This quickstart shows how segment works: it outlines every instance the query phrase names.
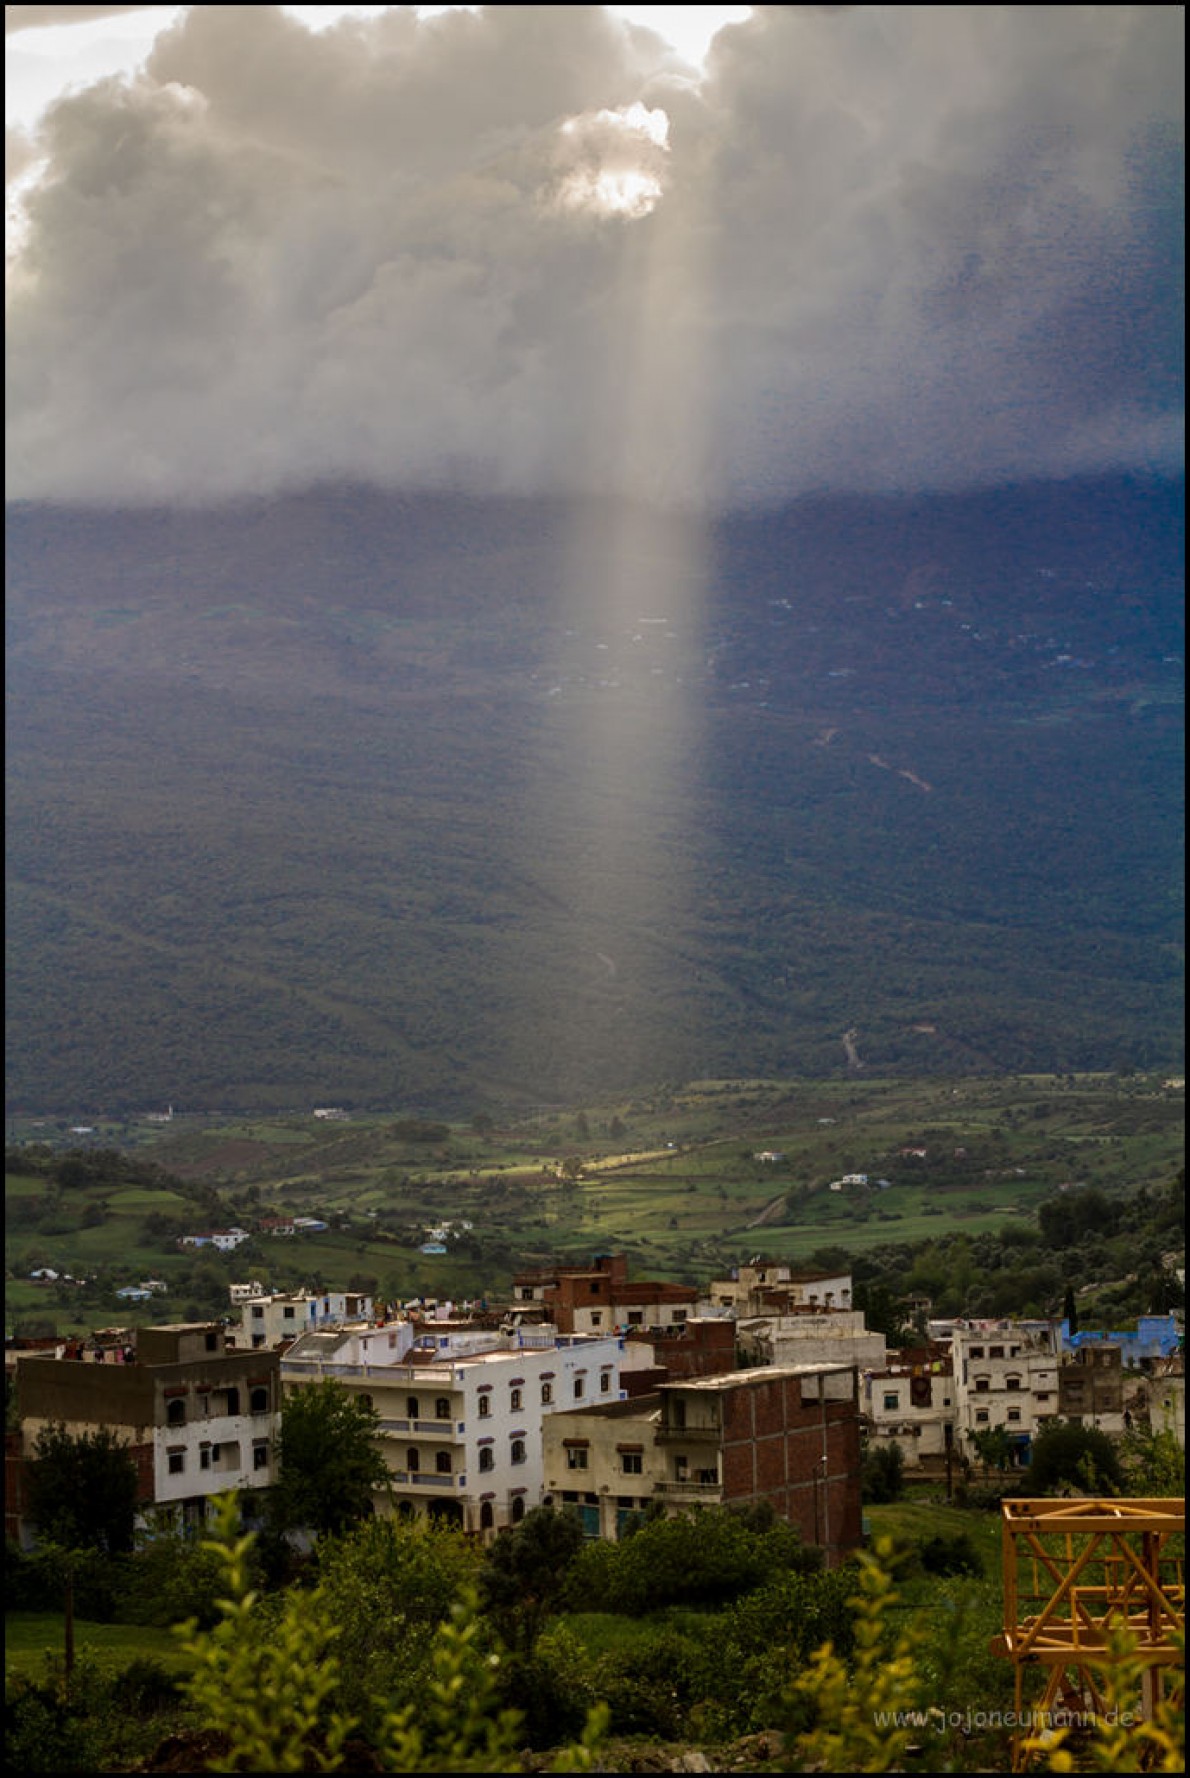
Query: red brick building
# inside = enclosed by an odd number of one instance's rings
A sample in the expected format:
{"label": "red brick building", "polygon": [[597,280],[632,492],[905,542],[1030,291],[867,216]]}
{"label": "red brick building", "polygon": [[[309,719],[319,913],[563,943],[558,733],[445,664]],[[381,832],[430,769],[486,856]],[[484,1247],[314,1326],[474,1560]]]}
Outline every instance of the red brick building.
{"label": "red brick building", "polygon": [[513,1281],[514,1308],[539,1310],[562,1334],[599,1333],[638,1328],[679,1327],[694,1314],[699,1294],[694,1286],[647,1280],[629,1280],[626,1255],[597,1255],[589,1266],[560,1266],[549,1271],[518,1274]]}
{"label": "red brick building", "polygon": [[854,1365],[818,1364],[753,1370],[662,1384],[655,1393],[614,1404],[554,1414],[543,1427],[547,1499],[578,1512],[589,1535],[616,1538],[626,1517],[658,1501],[674,1514],[702,1506],[768,1504],[809,1543],[823,1548],[832,1566],[861,1542],[859,1405]]}

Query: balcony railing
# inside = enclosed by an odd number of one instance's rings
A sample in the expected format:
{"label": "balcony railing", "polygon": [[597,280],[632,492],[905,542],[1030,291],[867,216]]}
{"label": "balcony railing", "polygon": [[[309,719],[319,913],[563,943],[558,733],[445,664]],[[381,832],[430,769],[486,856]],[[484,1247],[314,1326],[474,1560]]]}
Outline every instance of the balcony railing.
{"label": "balcony railing", "polygon": [[411,1420],[407,1418],[391,1418],[381,1417],[378,1423],[379,1431],[386,1434],[405,1433],[416,1433],[429,1435],[440,1439],[449,1439],[465,1431],[465,1422],[455,1422],[449,1419],[441,1420]]}
{"label": "balcony railing", "polygon": [[426,1471],[395,1470],[390,1472],[392,1481],[412,1487],[446,1488],[450,1489],[457,1485],[462,1488],[465,1484],[465,1475],[440,1474]]}
{"label": "balcony railing", "polygon": [[704,1483],[691,1480],[658,1482],[654,1484],[655,1492],[664,1495],[691,1495],[701,1498],[708,1498],[722,1494],[722,1483],[718,1481],[711,1483]]}
{"label": "balcony railing", "polygon": [[658,1426],[655,1435],[657,1441],[670,1443],[708,1440],[717,1441],[721,1435],[719,1426],[694,1424],[683,1427],[673,1426]]}

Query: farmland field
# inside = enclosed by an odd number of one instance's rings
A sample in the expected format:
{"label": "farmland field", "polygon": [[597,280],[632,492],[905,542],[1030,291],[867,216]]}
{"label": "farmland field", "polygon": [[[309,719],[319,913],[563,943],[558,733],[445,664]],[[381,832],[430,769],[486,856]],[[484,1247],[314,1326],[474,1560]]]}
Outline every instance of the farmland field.
{"label": "farmland field", "polygon": [[[387,1299],[500,1297],[518,1269],[615,1250],[628,1252],[635,1275],[704,1282],[754,1254],[803,1264],[822,1254],[855,1259],[890,1246],[1037,1229],[1036,1210],[1065,1187],[1094,1187],[1111,1199],[1168,1185],[1182,1163],[1183,1097],[1180,1085],[1158,1077],[1064,1076],[962,1081],[705,1081],[618,1101],[458,1125],[420,1123],[397,1114],[362,1114],[331,1123],[296,1114],[270,1120],[177,1116],[170,1125],[98,1125],[91,1141],[161,1167],[177,1181],[52,1192],[16,1148],[7,1180],[8,1320],[53,1319],[63,1328],[218,1312],[230,1281],[368,1289]],[[329,1227],[285,1240],[259,1235],[230,1255],[177,1247],[177,1235],[269,1216],[315,1215]],[[168,1288],[150,1304],[122,1304],[114,1290],[148,1278]],[[43,1154],[71,1144],[67,1130],[23,1129],[16,1119],[11,1139],[52,1138]],[[37,1266],[71,1274],[86,1284],[32,1282]],[[445,1254],[420,1251],[446,1224]]]}

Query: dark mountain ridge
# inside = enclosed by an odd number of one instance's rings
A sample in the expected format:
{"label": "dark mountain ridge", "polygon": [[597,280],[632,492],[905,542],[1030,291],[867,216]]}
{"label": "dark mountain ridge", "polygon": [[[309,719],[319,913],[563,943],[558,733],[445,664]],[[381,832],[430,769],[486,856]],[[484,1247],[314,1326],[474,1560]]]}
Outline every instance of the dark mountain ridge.
{"label": "dark mountain ridge", "polygon": [[825,499],[711,522],[559,500],[482,500],[333,489],[211,510],[8,509],[9,1093],[25,1109],[398,1102],[446,1112],[507,1098],[540,1101],[695,1075],[1079,1068],[1173,1063],[1180,1044],[1182,484],[1107,479],[942,497]]}

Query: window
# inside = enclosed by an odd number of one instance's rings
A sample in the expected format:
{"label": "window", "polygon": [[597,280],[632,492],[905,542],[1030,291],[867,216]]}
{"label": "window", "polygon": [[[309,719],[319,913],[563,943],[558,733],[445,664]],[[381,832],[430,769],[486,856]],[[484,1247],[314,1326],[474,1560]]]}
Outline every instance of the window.
{"label": "window", "polygon": [[532,1286],[522,1286],[520,1290],[520,1297],[522,1301],[532,1301],[534,1297],[534,1291]]}
{"label": "window", "polygon": [[627,1324],[631,1326],[640,1326],[644,1324],[644,1312],[640,1310],[629,1310],[627,1317]]}
{"label": "window", "polygon": [[600,1393],[610,1393],[612,1384],[612,1373],[606,1371],[601,1373],[600,1380]]}
{"label": "window", "polygon": [[603,1319],[603,1313],[601,1310],[591,1311],[591,1324],[593,1328],[601,1327]]}
{"label": "window", "polygon": [[1019,1376],[1008,1376],[1005,1381],[1005,1388],[1010,1391],[1020,1391],[1023,1382]]}
{"label": "window", "polygon": [[885,1392],[883,1396],[883,1406],[886,1411],[895,1411],[899,1409],[899,1394],[896,1392]]}
{"label": "window", "polygon": [[411,1447],[407,1449],[406,1458],[406,1467],[409,1472],[417,1472],[420,1467],[420,1454],[417,1448]]}
{"label": "window", "polygon": [[167,1426],[183,1426],[186,1422],[186,1410],[185,1401],[178,1399],[174,1399],[167,1404]]}
{"label": "window", "polygon": [[253,1320],[263,1320],[264,1316],[264,1310],[262,1306],[257,1306],[252,1308],[251,1314]]}
{"label": "window", "polygon": [[526,1449],[525,1442],[521,1439],[513,1439],[511,1447],[511,1461],[515,1464],[525,1463],[526,1459]]}
{"label": "window", "polygon": [[672,1314],[672,1320],[674,1324],[682,1324],[687,1320],[688,1312],[685,1308],[675,1309]]}
{"label": "window", "polygon": [[250,1393],[250,1411],[254,1414],[267,1412],[269,1405],[269,1392],[267,1387],[259,1386],[252,1389]]}
{"label": "window", "polygon": [[491,1403],[489,1395],[480,1395],[478,1402],[478,1413],[479,1417],[489,1417],[491,1410]]}
{"label": "window", "polygon": [[207,1352],[216,1352],[218,1348],[218,1335],[213,1332],[209,1332],[204,1337],[204,1347]]}
{"label": "window", "polygon": [[225,1391],[226,1397],[224,1412],[228,1415],[238,1415],[240,1411],[240,1398],[238,1388],[230,1387]]}
{"label": "window", "polygon": [[643,1458],[641,1453],[633,1453],[627,1452],[622,1454],[622,1470],[624,1474],[633,1475],[638,1475],[642,1473],[643,1465]]}
{"label": "window", "polygon": [[419,1399],[415,1397],[409,1397],[407,1400],[407,1417],[411,1420],[415,1420],[420,1417],[420,1412]]}
{"label": "window", "polygon": [[185,1465],[185,1453],[181,1449],[167,1452],[167,1469],[169,1474],[174,1475],[183,1473]]}
{"label": "window", "polygon": [[510,1401],[510,1409],[513,1411],[520,1411],[523,1406],[523,1390],[520,1388],[515,1388],[511,1390]]}
{"label": "window", "polygon": [[267,1443],[258,1443],[253,1446],[253,1467],[256,1472],[267,1468],[269,1463],[269,1447]]}
{"label": "window", "polygon": [[980,1377],[975,1379],[974,1387],[976,1392],[983,1393],[989,1392],[990,1388],[990,1380],[986,1377]]}
{"label": "window", "polygon": [[520,1523],[525,1514],[525,1502],[523,1496],[517,1496],[512,1501],[510,1518],[513,1524]]}
{"label": "window", "polygon": [[989,1411],[985,1409],[976,1410],[975,1418],[977,1425],[988,1425],[990,1418]]}
{"label": "window", "polygon": [[585,1379],[579,1377],[574,1380],[573,1393],[575,1399],[581,1399],[585,1394]]}
{"label": "window", "polygon": [[988,1354],[989,1358],[994,1359],[1002,1359],[1004,1356],[1004,1347],[1001,1345],[994,1345],[989,1347]]}
{"label": "window", "polygon": [[440,1451],[436,1453],[435,1462],[436,1472],[440,1474],[452,1474],[452,1460],[450,1451]]}
{"label": "window", "polygon": [[568,1469],[572,1471],[586,1470],[588,1466],[588,1451],[584,1448],[568,1447],[566,1453]]}
{"label": "window", "polygon": [[1020,1423],[1022,1417],[1020,1409],[1014,1407],[1007,1410],[1007,1419],[1009,1423]]}
{"label": "window", "polygon": [[211,1465],[211,1447],[207,1445],[200,1446],[200,1468],[207,1471]]}
{"label": "window", "polygon": [[288,1320],[294,1320],[296,1313],[294,1306],[287,1306],[283,1308],[283,1319]]}
{"label": "window", "polygon": [[494,1454],[490,1446],[480,1449],[478,1465],[480,1471],[484,1472],[491,1471],[494,1467]]}
{"label": "window", "polygon": [[552,1403],[553,1397],[552,1383],[546,1382],[541,1385],[541,1401],[543,1405],[548,1405]]}
{"label": "window", "polygon": [[437,1398],[435,1405],[435,1418],[442,1420],[449,1420],[451,1417],[451,1403],[449,1398]]}
{"label": "window", "polygon": [[984,1356],[984,1349],[982,1345],[979,1346],[972,1346],[970,1350],[970,1357],[973,1359],[982,1359]]}

